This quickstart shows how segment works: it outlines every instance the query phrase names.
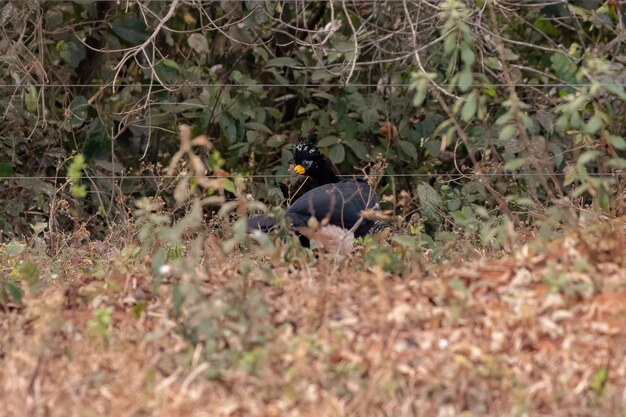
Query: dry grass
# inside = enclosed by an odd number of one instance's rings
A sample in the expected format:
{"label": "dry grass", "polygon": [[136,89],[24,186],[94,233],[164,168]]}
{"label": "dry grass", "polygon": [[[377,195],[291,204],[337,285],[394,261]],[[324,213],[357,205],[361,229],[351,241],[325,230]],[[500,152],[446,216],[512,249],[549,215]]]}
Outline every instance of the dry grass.
{"label": "dry grass", "polygon": [[[60,269],[60,278],[25,297],[23,308],[7,307],[0,317],[0,415],[13,416],[336,416],[347,415],[372,416],[624,416],[626,408],[626,274],[623,230],[618,223],[531,249],[526,247],[511,255],[458,263],[455,267],[413,263],[393,275],[365,265],[360,253],[338,264],[323,255],[317,258],[279,247],[273,257],[251,254],[223,255],[214,239],[206,239],[204,259],[177,262],[156,291],[149,261],[127,247],[124,251],[93,243],[89,250],[73,250],[46,266],[39,256],[40,271]],[[37,258],[31,249],[5,262],[3,275],[18,261]],[[173,291],[187,296],[181,305],[172,296]]]}

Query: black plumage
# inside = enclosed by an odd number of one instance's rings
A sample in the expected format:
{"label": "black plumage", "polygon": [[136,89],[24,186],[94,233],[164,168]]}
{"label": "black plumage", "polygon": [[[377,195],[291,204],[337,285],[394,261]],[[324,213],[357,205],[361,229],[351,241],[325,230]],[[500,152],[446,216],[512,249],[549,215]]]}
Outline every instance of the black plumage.
{"label": "black plumage", "polygon": [[[296,164],[293,169],[297,174],[308,176],[314,187],[299,198],[285,211],[285,216],[290,219],[294,228],[306,227],[312,216],[321,224],[338,226],[354,232],[355,237],[360,237],[366,235],[374,223],[373,221],[363,218],[361,214],[365,210],[378,208],[378,198],[371,188],[366,182],[355,179],[340,180],[333,166],[317,147],[308,143],[302,142],[295,145],[292,150]],[[249,218],[248,225],[249,230],[257,229],[267,232],[277,224],[274,217],[266,215],[261,215]]]}

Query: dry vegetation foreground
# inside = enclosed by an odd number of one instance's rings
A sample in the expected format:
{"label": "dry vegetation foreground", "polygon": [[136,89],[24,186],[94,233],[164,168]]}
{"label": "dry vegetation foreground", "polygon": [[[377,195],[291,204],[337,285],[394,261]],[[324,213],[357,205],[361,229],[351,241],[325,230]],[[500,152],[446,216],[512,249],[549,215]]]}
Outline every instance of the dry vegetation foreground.
{"label": "dry vegetation foreground", "polygon": [[[177,263],[158,281],[147,260],[130,245],[119,250],[95,241],[67,252],[64,258],[48,264],[35,247],[19,251],[14,244],[3,247],[2,275],[19,277],[25,290],[23,304],[5,301],[0,316],[0,416],[438,416],[626,416],[626,246],[622,221],[546,244],[525,246],[511,255],[495,254],[487,259],[435,266],[422,258],[392,274],[363,265],[361,253],[338,265],[323,255],[316,258],[304,251],[273,257],[221,255],[215,242],[207,239],[203,261]],[[35,274],[33,261],[46,284],[33,284],[29,292],[26,281]]]}

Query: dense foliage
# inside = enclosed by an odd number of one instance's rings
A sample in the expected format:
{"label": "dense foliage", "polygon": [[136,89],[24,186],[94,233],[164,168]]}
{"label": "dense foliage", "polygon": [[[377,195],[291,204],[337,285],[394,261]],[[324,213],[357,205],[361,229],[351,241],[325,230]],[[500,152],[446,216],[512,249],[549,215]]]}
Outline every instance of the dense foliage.
{"label": "dense foliage", "polygon": [[283,196],[275,186],[287,175],[290,144],[303,137],[317,142],[344,173],[358,172],[382,154],[388,163],[378,191],[405,220],[417,212],[429,231],[477,230],[477,220],[508,218],[518,223],[545,218],[545,207],[596,209],[608,214],[623,214],[626,121],[624,4],[617,1],[526,2],[477,0],[283,1],[223,1],[119,2],[107,1],[45,2],[40,1],[0,2],[0,113],[0,193],[6,210],[0,211],[0,227],[7,236],[41,231],[43,221],[51,232],[87,224],[92,233],[127,214],[127,196],[159,195],[172,202],[174,187],[162,168],[179,149],[178,124],[190,124],[196,134],[207,134],[213,147],[203,155],[210,174],[249,177],[248,188],[258,197],[278,204]]}

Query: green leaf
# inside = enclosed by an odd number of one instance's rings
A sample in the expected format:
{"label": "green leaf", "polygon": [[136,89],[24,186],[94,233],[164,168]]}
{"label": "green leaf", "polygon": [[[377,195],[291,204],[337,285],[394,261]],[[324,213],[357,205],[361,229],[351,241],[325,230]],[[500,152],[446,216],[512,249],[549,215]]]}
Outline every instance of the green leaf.
{"label": "green leaf", "polygon": [[336,136],[332,135],[324,137],[317,144],[318,147],[327,147],[336,144],[340,142],[340,138]]}
{"label": "green leaf", "polygon": [[31,261],[27,261],[20,265],[17,271],[18,279],[21,281],[25,281],[31,288],[36,285],[39,281],[39,271],[37,265]]}
{"label": "green leaf", "polygon": [[371,159],[367,150],[365,146],[357,139],[354,138],[344,139],[344,144],[348,146],[359,159],[363,161],[370,161]]}
{"label": "green leaf", "polygon": [[13,257],[18,255],[21,254],[26,247],[26,245],[18,242],[16,241],[12,241],[7,244],[4,247],[3,251],[3,255],[6,257]]}
{"label": "green leaf", "polygon": [[485,87],[484,89],[483,87],[483,92],[490,97],[495,98],[496,96],[496,92],[495,88],[489,87]]}
{"label": "green leaf", "polygon": [[583,122],[579,112],[575,111],[571,114],[570,119],[570,123],[571,127],[577,129],[582,127],[583,126]]}
{"label": "green leaf", "polygon": [[338,164],[342,162],[344,160],[345,156],[345,150],[344,146],[340,143],[338,143],[330,147],[329,152],[329,158],[333,163]]}
{"label": "green leaf", "polygon": [[56,43],[56,48],[59,55],[71,68],[77,68],[81,61],[86,58],[86,53],[85,48],[83,44],[71,41],[64,41],[62,40]]}
{"label": "green leaf", "polygon": [[563,132],[569,128],[569,120],[568,116],[564,114],[565,115],[560,116],[556,123],[555,124],[555,130],[558,132]]}
{"label": "green leaf", "polygon": [[438,193],[432,186],[425,182],[422,182],[418,184],[416,192],[417,196],[426,216],[437,219],[439,218],[439,211],[443,206],[443,202],[441,198]]}
{"label": "green leaf", "polygon": [[550,56],[551,63],[551,67],[557,74],[561,74],[570,69],[571,60],[564,54],[560,52],[555,53]]}
{"label": "green leaf", "polygon": [[609,143],[617,149],[620,150],[625,150],[626,148],[626,140],[620,136],[614,135],[609,135],[608,139]]}
{"label": "green leaf", "polygon": [[450,32],[444,41],[444,47],[443,49],[444,55],[448,56],[452,54],[456,49],[457,45],[457,34],[454,32]]}
{"label": "green leaf", "polygon": [[617,84],[613,84],[609,83],[604,85],[603,86],[605,90],[617,96],[623,100],[626,100],[626,93],[624,89],[623,85]]}
{"label": "green leaf", "polygon": [[526,164],[526,162],[525,158],[517,158],[506,162],[504,166],[504,169],[508,171],[514,171],[520,168],[524,165]]}
{"label": "green leaf", "polygon": [[316,105],[312,103],[310,103],[305,106],[298,109],[298,115],[299,115],[312,111],[319,110],[319,106]]}
{"label": "green leaf", "polygon": [[404,140],[398,140],[397,143],[400,149],[404,154],[412,159],[416,159],[417,157],[417,151],[414,144],[408,141]]}
{"label": "green leaf", "polygon": [[590,15],[590,11],[587,10],[583,8],[569,4],[567,6],[571,12],[583,18],[584,22],[585,21],[589,20]]}
{"label": "green leaf", "polygon": [[312,72],[311,77],[311,81],[315,83],[322,83],[327,82],[335,78],[335,75],[327,70],[328,69],[321,68],[323,69],[317,69]]}
{"label": "green leaf", "polygon": [[352,59],[354,55],[354,44],[352,40],[345,38],[341,36],[333,36],[331,39],[331,43],[335,48],[338,53],[344,54],[347,59]]}
{"label": "green leaf", "polygon": [[597,394],[600,395],[603,393],[608,377],[606,368],[602,368],[596,372],[591,378],[589,385],[592,390]]}
{"label": "green leaf", "polygon": [[20,287],[19,287],[13,283],[9,282],[6,283],[6,288],[9,296],[12,300],[19,304],[22,304],[23,300],[23,292]]}
{"label": "green leaf", "polygon": [[609,159],[608,164],[611,167],[615,169],[626,169],[626,159],[621,158],[617,157],[618,158],[613,158]]}
{"label": "green leaf", "polygon": [[541,18],[537,18],[539,19],[536,19],[534,25],[536,28],[550,37],[554,37],[558,35],[558,31],[553,23],[549,21],[545,20]]}
{"label": "green leaf", "polygon": [[180,285],[181,284],[175,283],[172,288],[172,308],[174,317],[178,317],[182,311],[183,303],[185,299],[185,296],[181,290]]}
{"label": "green leaf", "polygon": [[103,161],[108,160],[108,166],[101,166],[101,168],[111,172],[119,172],[120,169],[124,169],[121,163],[119,161],[114,165],[110,162],[111,158],[111,140],[102,123],[102,119],[98,117],[89,121],[87,136],[83,146],[83,153],[87,159],[93,159]]}
{"label": "green leaf", "polygon": [[543,129],[549,133],[553,133],[555,123],[553,114],[549,112],[545,111],[538,111],[535,116],[535,119]]}
{"label": "green leaf", "polygon": [[461,55],[461,59],[464,63],[468,67],[472,66],[475,62],[476,57],[473,51],[470,46],[464,43],[460,46]]}
{"label": "green leaf", "polygon": [[417,107],[421,106],[424,101],[428,92],[428,88],[429,82],[427,78],[420,78],[412,84],[411,83],[411,88],[415,90],[415,94],[413,97],[413,106]]}
{"label": "green leaf", "polygon": [[273,135],[268,138],[266,142],[267,147],[277,148],[281,147],[286,141],[286,135],[282,135],[278,134],[277,135]]}
{"label": "green leaf", "polygon": [[72,100],[69,106],[69,111],[68,115],[69,117],[66,121],[72,128],[76,129],[82,126],[85,122],[87,118],[87,112],[90,107],[87,100],[84,96],[78,96]]}
{"label": "green leaf", "polygon": [[176,61],[169,59],[165,59],[159,62],[161,64],[166,67],[174,69],[178,72],[182,71],[179,65]]}
{"label": "green leaf", "polygon": [[12,175],[12,165],[10,161],[0,161],[0,177],[7,177]]}
{"label": "green leaf", "polygon": [[365,108],[361,113],[361,118],[363,122],[365,128],[369,129],[370,128],[379,120],[379,115],[378,111],[374,108]]}
{"label": "green leaf", "polygon": [[515,134],[517,132],[517,128],[514,124],[511,124],[504,126],[501,130],[499,134],[499,139],[503,141],[507,141],[511,139]]}
{"label": "green leaf", "polygon": [[[182,204],[188,199],[191,194],[191,186],[189,185],[190,181],[189,178],[186,177],[181,179],[176,183],[176,187],[174,189],[174,199],[178,203]],[[192,180],[195,185],[195,180]]]}
{"label": "green leaf", "polygon": [[143,312],[145,311],[146,307],[146,303],[139,303],[134,305],[132,310],[133,312],[133,317],[137,320],[139,320],[140,319]]}
{"label": "green leaf", "polygon": [[473,91],[467,98],[462,108],[461,115],[462,119],[466,122],[468,122],[473,118],[476,113],[477,108],[478,104],[477,94]]}
{"label": "green leaf", "polygon": [[512,120],[514,115],[512,111],[509,110],[500,116],[496,119],[495,124],[500,125],[504,125],[508,123]]}
{"label": "green leaf", "polygon": [[450,288],[456,291],[461,292],[466,292],[468,291],[468,287],[466,286],[465,282],[457,278],[454,278],[449,282]]}
{"label": "green leaf", "polygon": [[277,57],[279,58],[274,58],[267,61],[266,66],[269,67],[287,67],[300,66],[301,64],[300,62],[293,58],[289,57]]}
{"label": "green leaf", "polygon": [[426,148],[429,154],[436,158],[440,156],[439,155],[441,151],[441,140],[437,139],[431,139],[427,141],[422,145]]}
{"label": "green leaf", "polygon": [[517,204],[524,207],[528,207],[531,208],[536,207],[537,203],[535,201],[528,197],[521,197],[516,200],[516,202]]}
{"label": "green leaf", "polygon": [[71,181],[77,181],[81,179],[82,175],[82,170],[86,168],[87,166],[84,155],[82,154],[77,154],[72,161],[68,167],[67,174]]}
{"label": "green leaf", "polygon": [[272,130],[268,128],[268,127],[261,123],[253,122],[248,122],[244,124],[247,129],[248,129],[265,133],[271,135],[273,134]]}
{"label": "green leaf", "polygon": [[129,14],[125,14],[112,22],[111,27],[112,32],[122,40],[132,45],[140,45],[148,39],[148,35],[146,32],[146,27],[143,20]]}
{"label": "green leaf", "polygon": [[64,24],[63,19],[63,14],[60,10],[56,9],[48,9],[45,14],[43,20],[45,23],[45,29],[48,31],[53,31],[58,28],[63,28]]}
{"label": "green leaf", "polygon": [[240,218],[233,224],[232,229],[236,238],[244,238],[247,232],[247,222],[245,218]]}
{"label": "green leaf", "polygon": [[521,115],[520,113],[520,117],[525,128],[529,131],[533,131],[535,125],[533,119],[531,118],[527,115],[522,113]]}
{"label": "green leaf", "polygon": [[404,235],[393,236],[393,241],[401,246],[403,246],[409,248],[413,248],[417,247],[418,243],[418,239],[416,236]]}
{"label": "green leaf", "polygon": [[458,210],[458,207],[460,207],[460,202],[457,207],[457,208],[450,210],[456,210],[451,213],[451,214],[455,222],[460,224],[461,225],[467,224],[468,218],[469,220],[468,214],[466,210]]}
{"label": "green leaf", "polygon": [[473,80],[473,74],[470,67],[465,67],[461,72],[459,75],[458,79],[458,83],[460,91],[464,92],[471,88]]}
{"label": "green leaf", "polygon": [[397,257],[395,253],[390,247],[380,246],[376,246],[366,254],[365,258],[368,265],[372,267],[378,267],[382,268],[385,272],[393,272],[400,269],[404,266],[403,262]]}
{"label": "green leaf", "polygon": [[583,152],[578,159],[577,163],[580,167],[580,165],[584,165],[596,159],[601,153],[600,151],[596,150],[588,150],[584,152]]}
{"label": "green leaf", "polygon": [[602,125],[602,120],[599,114],[594,114],[594,116],[592,116],[584,127],[584,131],[589,134],[593,134],[597,132],[600,128]]}
{"label": "green leaf", "polygon": [[283,112],[278,109],[274,107],[265,107],[263,108],[267,113],[267,114],[276,120],[281,120],[283,116]]}
{"label": "green leaf", "polygon": [[453,198],[449,200],[448,200],[447,204],[448,210],[453,211],[457,210],[461,207],[462,203],[461,199],[459,198]]}
{"label": "green leaf", "polygon": [[574,198],[577,198],[584,194],[584,193],[588,191],[588,184],[586,183],[580,185],[573,190],[571,194]]}
{"label": "green leaf", "polygon": [[493,57],[486,57],[484,61],[485,65],[490,68],[494,70],[501,70],[502,66],[500,62],[497,58]]}
{"label": "green leaf", "polygon": [[237,138],[237,127],[234,119],[230,115],[226,113],[222,113],[219,117],[218,121],[221,128],[222,132],[227,139],[232,142],[235,142]]}
{"label": "green leaf", "polygon": [[233,181],[227,178],[222,178],[221,181],[221,185],[223,188],[225,190],[233,194],[235,194],[236,193],[236,189],[235,185]]}
{"label": "green leaf", "polygon": [[[178,72],[176,68],[166,64],[165,61],[160,61],[154,68],[159,80],[166,84],[169,83],[175,83]],[[172,60],[167,60],[170,61]]]}
{"label": "green leaf", "polygon": [[85,198],[87,194],[86,187],[85,185],[73,185],[70,190],[73,197],[80,198]]}
{"label": "green leaf", "polygon": [[489,213],[485,207],[479,206],[474,206],[474,210],[477,215],[482,218],[486,220],[492,219],[491,218],[491,216],[489,214]]}
{"label": "green leaf", "polygon": [[33,113],[37,110],[38,102],[38,92],[36,87],[31,85],[24,99],[25,99],[25,104],[26,110],[32,113]]}

